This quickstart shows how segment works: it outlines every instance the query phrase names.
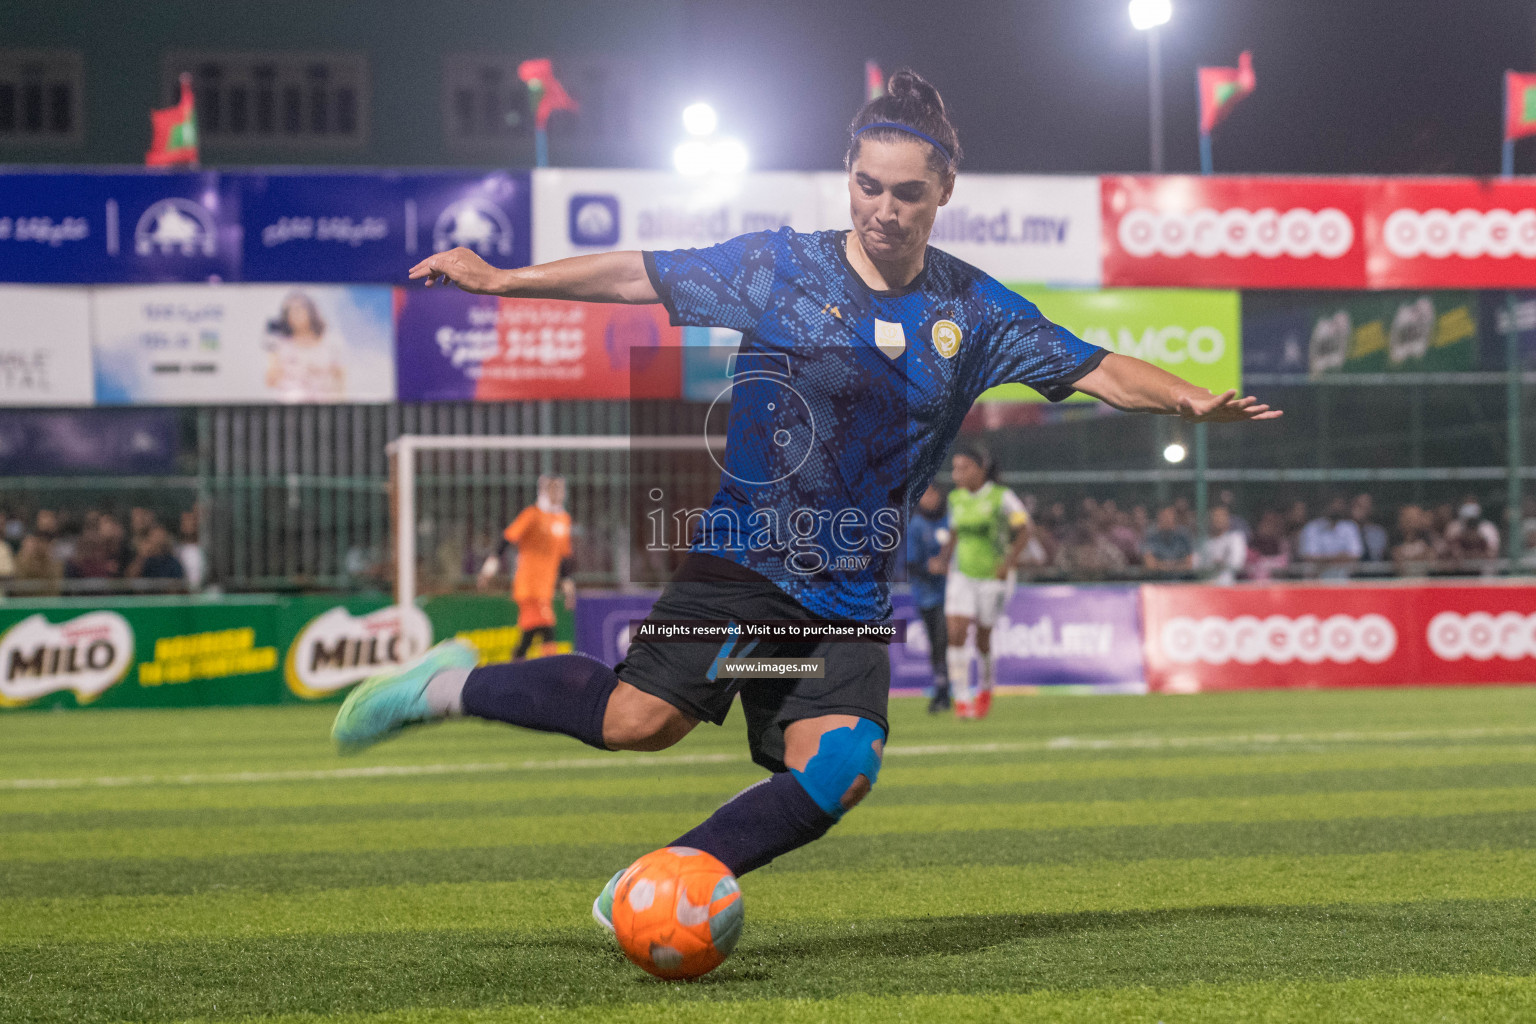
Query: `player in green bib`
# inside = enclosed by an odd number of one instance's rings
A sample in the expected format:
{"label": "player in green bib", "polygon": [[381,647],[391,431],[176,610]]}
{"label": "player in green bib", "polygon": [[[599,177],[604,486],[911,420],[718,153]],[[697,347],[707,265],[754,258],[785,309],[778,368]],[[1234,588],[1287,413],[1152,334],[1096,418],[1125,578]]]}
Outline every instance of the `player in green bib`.
{"label": "player in green bib", "polygon": [[[995,465],[985,452],[961,450],[953,455],[952,476],[956,486],[948,495],[948,519],[951,536],[946,543],[945,556],[950,562],[945,601],[948,636],[947,660],[956,717],[964,719],[980,719],[989,713],[995,673],[990,644],[991,631],[1011,591],[1014,564],[1029,538],[1029,516],[1017,494],[995,481]],[[973,624],[975,628],[975,649],[981,666],[974,694],[971,684],[971,653],[965,645]]]}

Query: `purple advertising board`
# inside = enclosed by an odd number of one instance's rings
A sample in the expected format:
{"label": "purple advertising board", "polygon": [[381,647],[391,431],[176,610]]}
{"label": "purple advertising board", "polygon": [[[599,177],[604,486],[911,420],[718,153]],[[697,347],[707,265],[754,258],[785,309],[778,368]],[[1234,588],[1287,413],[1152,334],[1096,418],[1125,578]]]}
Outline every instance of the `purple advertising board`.
{"label": "purple advertising board", "polygon": [[500,347],[497,325],[499,301],[496,296],[470,294],[451,287],[395,289],[397,395],[404,401],[468,401],[476,399],[477,383],[475,371],[487,360],[495,356]]}
{"label": "purple advertising board", "polygon": [[[1058,687],[1112,693],[1145,693],[1138,587],[1017,587],[992,633],[999,687]],[[576,609],[576,649],[611,666],[623,659],[630,621],[646,617],[657,592],[583,594]],[[893,594],[894,618],[907,620],[906,642],[890,644],[892,693],[917,693],[932,683],[927,635],[909,594]]]}
{"label": "purple advertising board", "polygon": [[575,650],[613,666],[623,659],[629,640],[630,621],[646,618],[659,594],[658,590],[632,593],[607,592],[581,593],[575,611]]}
{"label": "purple advertising board", "polygon": [[[996,659],[996,683],[1001,687],[1083,687],[1102,692],[1145,692],[1138,587],[1021,586],[1015,589],[992,632],[992,646]],[[909,619],[906,644],[891,645],[892,690],[926,687],[932,682],[927,635],[909,595],[894,594],[895,617]]]}

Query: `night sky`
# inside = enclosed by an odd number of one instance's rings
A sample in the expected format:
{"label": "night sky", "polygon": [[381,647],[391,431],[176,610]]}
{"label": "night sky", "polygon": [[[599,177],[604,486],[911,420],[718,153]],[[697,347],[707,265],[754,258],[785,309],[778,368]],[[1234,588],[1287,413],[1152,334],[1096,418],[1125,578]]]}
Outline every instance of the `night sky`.
{"label": "night sky", "polygon": [[[752,144],[756,166],[763,169],[821,169],[841,162],[841,130],[857,105],[864,57],[879,58],[888,73],[906,63],[938,84],[953,112],[972,171],[1145,171],[1148,159],[1146,43],[1129,22],[1124,0],[885,0],[881,2],[692,0],[684,5],[684,41],[691,57],[674,72],[678,86],[707,93]],[[1502,71],[1536,69],[1536,3],[1501,0],[1333,0],[1174,0],[1174,19],[1162,30],[1168,171],[1197,170],[1195,68],[1202,64],[1234,65],[1242,48],[1253,51],[1259,88],[1217,131],[1215,147],[1218,172],[1493,174],[1498,171]],[[1518,150],[1520,171],[1536,173],[1536,140]]]}

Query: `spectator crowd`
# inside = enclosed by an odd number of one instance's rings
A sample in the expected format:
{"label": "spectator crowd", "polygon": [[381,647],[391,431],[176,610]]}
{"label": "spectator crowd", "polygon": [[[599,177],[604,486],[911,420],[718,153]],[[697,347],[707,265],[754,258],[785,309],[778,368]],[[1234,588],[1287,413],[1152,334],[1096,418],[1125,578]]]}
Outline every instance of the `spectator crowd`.
{"label": "spectator crowd", "polygon": [[[1033,531],[1018,563],[1027,577],[1087,579],[1151,577],[1204,577],[1220,583],[1279,578],[1347,578],[1352,576],[1492,574],[1505,568],[1503,537],[1475,495],[1468,495],[1458,504],[1406,505],[1398,509],[1392,529],[1378,519],[1372,495],[1335,496],[1315,510],[1302,500],[1258,512],[1255,523],[1236,512],[1233,493],[1223,491],[1200,531],[1190,501],[1182,498],[1151,512],[1142,504],[1123,509],[1113,500],[1081,499],[1074,508],[1060,501],[1042,506],[1028,494],[1023,498],[1032,515]],[[1536,569],[1536,500],[1527,499],[1522,510],[1522,570]]]}
{"label": "spectator crowd", "polygon": [[78,515],[66,510],[39,509],[29,515],[0,511],[0,588],[13,593],[35,595],[124,591],[183,592],[201,590],[208,581],[208,561],[199,541],[199,519],[195,510],[180,513],[175,536],[152,510],[134,506],[125,518],[111,511],[90,510]]}

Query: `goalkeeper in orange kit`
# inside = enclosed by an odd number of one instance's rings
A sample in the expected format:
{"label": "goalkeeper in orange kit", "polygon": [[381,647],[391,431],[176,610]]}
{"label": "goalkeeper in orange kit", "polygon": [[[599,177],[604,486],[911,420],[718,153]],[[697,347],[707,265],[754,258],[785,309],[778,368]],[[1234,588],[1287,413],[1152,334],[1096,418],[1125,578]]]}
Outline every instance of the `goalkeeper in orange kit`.
{"label": "goalkeeper in orange kit", "polygon": [[547,644],[553,641],[556,620],[552,599],[558,582],[566,608],[573,611],[575,603],[575,585],[568,573],[571,555],[571,517],[564,507],[566,485],[563,477],[546,475],[539,478],[537,503],[523,509],[503,533],[503,540],[497,552],[486,559],[479,576],[480,589],[487,589],[502,565],[502,557],[509,547],[517,547],[517,560],[510,594],[518,609],[518,621],[521,637],[513,660],[525,658],[535,639]]}

